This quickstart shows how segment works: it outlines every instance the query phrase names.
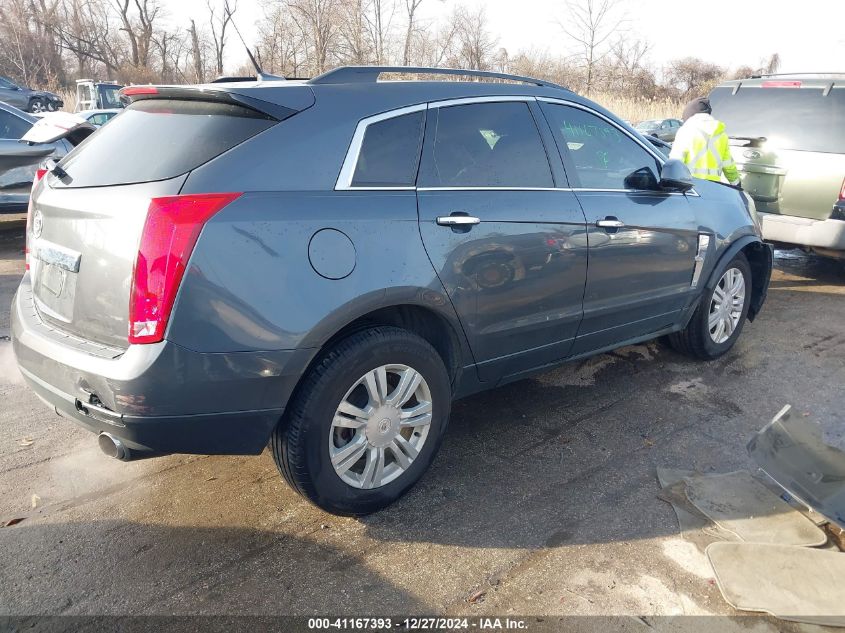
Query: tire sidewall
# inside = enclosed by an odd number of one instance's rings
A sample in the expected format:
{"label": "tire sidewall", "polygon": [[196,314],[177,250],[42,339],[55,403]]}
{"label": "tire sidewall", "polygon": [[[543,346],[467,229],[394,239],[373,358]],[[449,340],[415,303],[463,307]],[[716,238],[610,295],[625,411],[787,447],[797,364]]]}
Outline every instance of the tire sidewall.
{"label": "tire sidewall", "polygon": [[[377,346],[367,342],[355,345],[334,362],[318,383],[308,399],[307,424],[305,428],[303,449],[306,469],[316,495],[315,502],[322,507],[346,513],[359,514],[380,509],[399,497],[418,481],[433,460],[443,436],[451,407],[451,388],[445,367],[433,348],[411,336],[399,335],[388,341],[380,340]],[[357,380],[369,371],[386,364],[404,364],[418,371],[428,384],[432,398],[432,420],[427,438],[419,454],[408,469],[393,481],[381,487],[369,490],[355,488],[342,481],[332,465],[328,449],[331,425],[335,412],[342,399]]]}
{"label": "tire sidewall", "polygon": [[[732,348],[741,334],[749,310],[752,292],[752,282],[751,269],[743,253],[739,253],[714,274],[712,287],[708,286],[707,291],[701,301],[699,315],[703,346],[708,355],[712,358],[720,356]],[[736,268],[742,273],[745,284],[745,296],[741,316],[735,329],[729,338],[722,343],[716,343],[711,336],[708,324],[711,304],[715,290],[725,272],[732,268]]]}

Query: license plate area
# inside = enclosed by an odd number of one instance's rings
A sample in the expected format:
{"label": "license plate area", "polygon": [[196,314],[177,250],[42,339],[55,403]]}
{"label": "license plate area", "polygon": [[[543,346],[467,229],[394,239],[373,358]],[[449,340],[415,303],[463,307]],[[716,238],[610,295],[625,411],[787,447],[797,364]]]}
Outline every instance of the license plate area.
{"label": "license plate area", "polygon": [[44,241],[38,241],[34,246],[31,260],[33,291],[37,308],[44,316],[67,323],[72,322],[77,279],[80,262],[80,254],[60,246]]}

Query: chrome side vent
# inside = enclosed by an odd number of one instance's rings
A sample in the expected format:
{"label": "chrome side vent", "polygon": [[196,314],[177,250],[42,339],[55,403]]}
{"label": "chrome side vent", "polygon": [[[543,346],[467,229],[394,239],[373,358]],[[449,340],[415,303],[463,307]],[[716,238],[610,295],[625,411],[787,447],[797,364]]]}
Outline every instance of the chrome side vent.
{"label": "chrome side vent", "polygon": [[696,255],[694,259],[694,269],[691,284],[691,288],[697,288],[701,274],[710,242],[710,236],[705,234],[699,234],[698,241],[698,246]]}

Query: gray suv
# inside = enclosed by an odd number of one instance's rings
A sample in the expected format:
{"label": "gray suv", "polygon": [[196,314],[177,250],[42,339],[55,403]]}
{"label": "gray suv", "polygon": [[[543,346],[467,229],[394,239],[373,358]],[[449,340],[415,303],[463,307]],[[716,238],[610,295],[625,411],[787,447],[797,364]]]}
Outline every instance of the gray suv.
{"label": "gray suv", "polygon": [[[172,87],[132,86],[122,92],[132,105],[76,148],[35,185],[30,209],[28,270],[14,300],[12,334],[17,361],[27,382],[52,409],[99,434],[100,445],[111,455],[125,460],[161,453],[259,454],[268,443],[282,476],[300,493],[329,512],[360,515],[380,509],[408,490],[430,465],[446,430],[452,400],[519,379],[559,363],[665,335],[681,351],[708,360],[726,353],[764,303],[773,259],[738,192],[722,184],[692,180],[684,166],[663,156],[615,115],[564,88],[529,78],[470,71],[347,66],[306,81],[260,81]],[[509,81],[376,81],[382,72],[453,74]]]}

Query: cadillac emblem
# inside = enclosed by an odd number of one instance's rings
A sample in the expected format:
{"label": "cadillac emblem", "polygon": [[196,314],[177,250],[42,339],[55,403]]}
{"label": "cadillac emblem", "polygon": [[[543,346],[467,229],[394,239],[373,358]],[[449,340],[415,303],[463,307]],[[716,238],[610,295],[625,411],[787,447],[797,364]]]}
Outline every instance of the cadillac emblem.
{"label": "cadillac emblem", "polygon": [[43,216],[40,210],[36,210],[33,216],[32,227],[32,233],[34,238],[38,239],[41,235],[43,228]]}

